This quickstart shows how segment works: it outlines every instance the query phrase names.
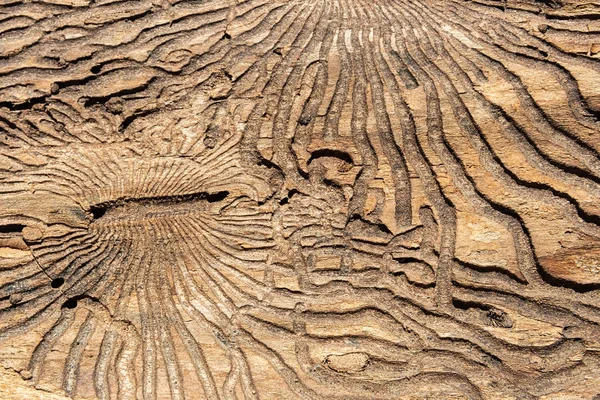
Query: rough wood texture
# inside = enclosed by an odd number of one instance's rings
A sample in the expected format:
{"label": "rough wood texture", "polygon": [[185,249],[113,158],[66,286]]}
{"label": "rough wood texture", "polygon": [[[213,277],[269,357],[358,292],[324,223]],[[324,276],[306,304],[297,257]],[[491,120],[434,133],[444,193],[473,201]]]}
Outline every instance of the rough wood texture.
{"label": "rough wood texture", "polygon": [[597,1],[535,0],[237,0],[169,1],[3,0],[0,9],[0,367],[0,398],[175,399],[594,399],[600,392],[600,5]]}

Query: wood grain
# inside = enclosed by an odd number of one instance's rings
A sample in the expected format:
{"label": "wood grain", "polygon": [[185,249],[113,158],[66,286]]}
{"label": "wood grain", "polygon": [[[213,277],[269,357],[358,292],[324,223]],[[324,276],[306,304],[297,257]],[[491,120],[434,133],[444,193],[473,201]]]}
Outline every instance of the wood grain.
{"label": "wood grain", "polygon": [[570,0],[180,0],[4,0],[0,2],[0,367],[0,399],[157,399],[598,399],[600,388],[600,2]]}

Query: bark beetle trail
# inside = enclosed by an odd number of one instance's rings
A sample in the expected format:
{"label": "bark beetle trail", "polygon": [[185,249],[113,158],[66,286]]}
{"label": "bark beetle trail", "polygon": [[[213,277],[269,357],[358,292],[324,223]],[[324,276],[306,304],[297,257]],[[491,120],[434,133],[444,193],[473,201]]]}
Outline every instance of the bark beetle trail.
{"label": "bark beetle trail", "polygon": [[192,399],[393,399],[406,398],[517,399],[596,398],[600,393],[600,75],[600,7],[595,1],[477,0],[380,0],[94,1],[9,1],[0,6],[0,367],[0,392],[3,398]]}

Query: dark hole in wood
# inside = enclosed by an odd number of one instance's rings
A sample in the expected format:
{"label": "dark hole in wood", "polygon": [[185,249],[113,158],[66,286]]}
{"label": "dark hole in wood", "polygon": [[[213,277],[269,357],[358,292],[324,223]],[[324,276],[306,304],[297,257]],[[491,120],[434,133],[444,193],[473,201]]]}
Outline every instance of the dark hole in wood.
{"label": "dark hole in wood", "polygon": [[104,216],[107,210],[107,208],[105,207],[94,207],[94,206],[90,208],[90,212],[92,213],[94,221]]}
{"label": "dark hole in wood", "polygon": [[8,224],[6,225],[0,225],[0,233],[8,233],[6,234],[15,233],[21,233],[25,226],[20,224]]}
{"label": "dark hole in wood", "polygon": [[76,298],[68,298],[63,304],[63,308],[73,309],[77,307],[78,302]]}
{"label": "dark hole in wood", "polygon": [[64,279],[60,277],[58,278],[53,279],[51,283],[51,287],[56,289],[57,288],[61,287],[64,283]]}
{"label": "dark hole in wood", "polygon": [[206,200],[210,203],[218,202],[224,200],[229,194],[229,192],[227,191],[223,191],[216,193],[207,195]]}

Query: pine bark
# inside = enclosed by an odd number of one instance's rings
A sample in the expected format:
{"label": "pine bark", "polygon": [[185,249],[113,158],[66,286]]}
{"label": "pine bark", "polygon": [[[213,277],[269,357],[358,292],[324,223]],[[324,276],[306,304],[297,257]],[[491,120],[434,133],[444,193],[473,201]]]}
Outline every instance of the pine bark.
{"label": "pine bark", "polygon": [[2,0],[0,4],[0,367],[1,399],[390,399],[598,399],[600,389],[600,2],[563,0],[172,0]]}

